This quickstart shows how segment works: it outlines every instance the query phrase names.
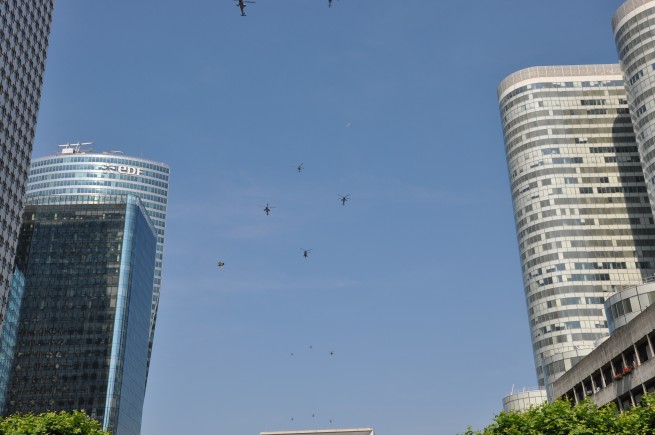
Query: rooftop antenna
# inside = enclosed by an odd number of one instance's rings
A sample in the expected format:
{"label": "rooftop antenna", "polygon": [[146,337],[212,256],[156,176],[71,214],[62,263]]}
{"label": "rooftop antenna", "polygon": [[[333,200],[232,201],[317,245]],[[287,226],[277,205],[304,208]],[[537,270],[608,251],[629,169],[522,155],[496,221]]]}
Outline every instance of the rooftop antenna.
{"label": "rooftop antenna", "polygon": [[60,151],[58,154],[74,154],[88,152],[93,150],[91,149],[87,149],[83,150],[82,147],[95,144],[93,142],[79,142],[75,143],[69,143],[57,146],[62,149]]}

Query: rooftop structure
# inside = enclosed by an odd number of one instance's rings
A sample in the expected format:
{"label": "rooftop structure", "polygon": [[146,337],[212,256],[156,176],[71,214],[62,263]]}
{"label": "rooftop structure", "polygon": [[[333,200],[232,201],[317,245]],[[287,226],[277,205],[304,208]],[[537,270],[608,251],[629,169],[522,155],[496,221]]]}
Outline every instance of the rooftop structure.
{"label": "rooftop structure", "polygon": [[373,429],[367,428],[365,429],[341,429],[319,430],[292,431],[272,432],[263,432],[259,435],[374,435]]}

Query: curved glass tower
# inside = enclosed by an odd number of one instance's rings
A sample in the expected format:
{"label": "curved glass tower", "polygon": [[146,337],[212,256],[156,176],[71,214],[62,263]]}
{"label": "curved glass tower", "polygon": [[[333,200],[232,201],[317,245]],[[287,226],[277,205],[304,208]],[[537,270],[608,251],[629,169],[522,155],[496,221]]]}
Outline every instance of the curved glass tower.
{"label": "curved glass tower", "polygon": [[621,290],[623,286],[641,284],[643,279],[655,272],[655,228],[629,112],[621,71],[618,65],[530,67],[514,73],[501,82],[498,93],[520,258],[536,368],[539,385],[547,387],[593,349],[594,341],[608,334],[603,302],[609,292]]}
{"label": "curved glass tower", "polygon": [[655,205],[655,43],[655,1],[649,0],[632,0],[626,2],[617,10],[612,19],[612,25],[621,68],[623,74],[633,124],[636,135],[636,141],[638,145],[651,204]]}
{"label": "curved glass tower", "polygon": [[140,198],[157,232],[157,243],[148,358],[148,368],[150,360],[160,293],[167,206],[168,182],[170,169],[168,165],[137,157],[123,156],[120,152],[96,153],[91,150],[83,149],[83,143],[62,145],[59,154],[33,159],[29,172],[27,187],[27,198],[56,195],[90,195],[94,194],[113,195],[133,195]]}

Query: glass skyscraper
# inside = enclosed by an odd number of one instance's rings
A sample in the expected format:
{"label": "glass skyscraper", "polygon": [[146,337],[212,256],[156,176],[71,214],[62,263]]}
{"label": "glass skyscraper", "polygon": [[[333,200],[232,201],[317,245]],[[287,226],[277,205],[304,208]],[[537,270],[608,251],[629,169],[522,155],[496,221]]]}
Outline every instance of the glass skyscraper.
{"label": "glass skyscraper", "polygon": [[59,154],[33,159],[27,184],[27,198],[56,195],[87,195],[91,194],[134,195],[141,199],[149,216],[157,231],[157,247],[149,340],[148,366],[152,349],[161,286],[169,175],[169,165],[137,157],[124,156],[121,152],[97,153],[85,148],[83,143],[62,145]]}
{"label": "glass skyscraper", "polygon": [[17,240],[26,181],[34,137],[44,73],[54,0],[1,0],[0,5],[0,201],[0,324],[2,324],[9,301],[9,290],[13,269],[13,264]]}
{"label": "glass skyscraper", "polygon": [[22,285],[23,298],[19,308],[18,331],[5,403],[5,414],[82,409],[115,435],[139,435],[146,384],[149,334],[156,246],[156,231],[140,199],[133,196],[93,195],[63,195],[34,197],[26,201],[16,257],[16,268],[24,278]]}
{"label": "glass skyscraper", "polygon": [[629,285],[641,284],[644,278],[655,273],[655,227],[632,123],[622,74],[618,65],[582,65],[526,68],[511,75],[501,82],[498,93],[522,273],[538,381],[540,386],[548,386],[593,349],[596,340],[609,334],[603,305],[607,295]]}

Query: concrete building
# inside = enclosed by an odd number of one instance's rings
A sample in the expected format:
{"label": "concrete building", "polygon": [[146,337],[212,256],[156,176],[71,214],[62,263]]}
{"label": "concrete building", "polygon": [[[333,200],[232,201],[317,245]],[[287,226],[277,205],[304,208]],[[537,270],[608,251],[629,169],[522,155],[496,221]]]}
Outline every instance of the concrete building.
{"label": "concrete building", "polygon": [[365,429],[341,429],[319,430],[293,431],[271,432],[263,432],[259,435],[375,435],[373,429],[367,428]]}
{"label": "concrete building", "polygon": [[4,317],[9,297],[9,291],[27,176],[33,144],[45,67],[48,41],[53,10],[53,0],[36,0],[28,2],[19,0],[5,0],[0,2],[0,107],[0,183],[3,187],[0,191],[0,326]]}
{"label": "concrete building", "polygon": [[114,435],[139,435],[143,404],[145,396],[149,334],[156,246],[156,230],[139,198],[135,196],[94,195],[73,195],[41,196],[26,200],[16,259],[16,268],[22,277],[23,297],[20,304],[11,370],[3,405],[3,414],[83,410]]}
{"label": "concrete building", "polygon": [[651,277],[645,281],[642,285],[629,286],[620,291],[608,297],[605,302],[605,310],[609,328],[610,334],[613,334],[615,330],[627,324],[641,313],[655,301],[655,278]]}
{"label": "concrete building", "polygon": [[612,19],[612,25],[621,68],[625,82],[626,91],[637,142],[643,165],[643,169],[651,203],[655,206],[655,44],[655,0],[629,0],[619,7]]}
{"label": "concrete building", "polygon": [[125,156],[120,152],[96,153],[86,148],[84,143],[62,145],[59,154],[33,159],[27,183],[27,198],[56,195],[89,195],[94,194],[107,195],[135,195],[141,199],[149,216],[157,231],[157,246],[151,319],[148,360],[149,365],[153,342],[160,294],[167,208],[168,186],[170,169],[168,165],[138,157]]}
{"label": "concrete building", "polygon": [[553,385],[553,398],[564,397],[577,404],[586,397],[591,397],[594,402],[599,405],[615,402],[619,409],[627,409],[639,403],[642,395],[646,392],[655,392],[655,306],[651,305],[628,323],[615,331],[613,335],[601,344],[575,366],[560,377]]}
{"label": "concrete building", "polygon": [[583,65],[527,68],[510,75],[500,83],[498,93],[525,295],[528,311],[535,363],[539,386],[548,386],[592,351],[597,340],[609,334],[603,305],[607,296],[630,285],[639,285],[655,272],[655,226],[630,116],[621,70],[618,65]]}
{"label": "concrete building", "polygon": [[545,388],[541,387],[537,388],[524,388],[518,391],[513,391],[503,398],[503,412],[524,411],[547,402],[547,393]]}

